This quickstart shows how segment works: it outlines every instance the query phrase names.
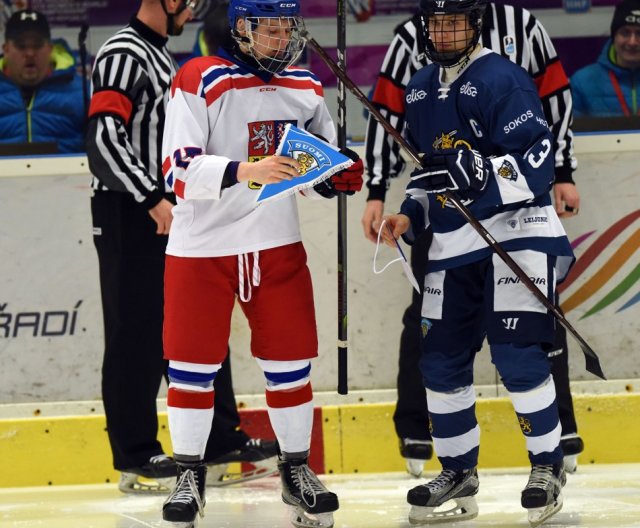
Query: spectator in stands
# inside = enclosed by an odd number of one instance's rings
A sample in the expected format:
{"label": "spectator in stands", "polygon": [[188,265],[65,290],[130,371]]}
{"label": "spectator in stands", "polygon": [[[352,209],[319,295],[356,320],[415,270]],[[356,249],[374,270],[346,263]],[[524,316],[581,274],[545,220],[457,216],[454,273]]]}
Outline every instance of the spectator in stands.
{"label": "spectator in stands", "polygon": [[0,64],[0,143],[23,143],[56,142],[60,153],[84,152],[83,126],[85,119],[83,104],[79,104],[83,97],[83,79],[77,74],[75,60],[66,43],[62,40],[51,41],[50,29],[46,17],[39,12],[27,9],[15,12],[7,21],[2,55]]}
{"label": "spectator in stands", "polygon": [[578,70],[571,78],[575,116],[631,116],[640,115],[638,105],[637,86],[640,80],[640,0],[624,0],[616,6],[611,25],[611,37],[606,43],[597,62]]}

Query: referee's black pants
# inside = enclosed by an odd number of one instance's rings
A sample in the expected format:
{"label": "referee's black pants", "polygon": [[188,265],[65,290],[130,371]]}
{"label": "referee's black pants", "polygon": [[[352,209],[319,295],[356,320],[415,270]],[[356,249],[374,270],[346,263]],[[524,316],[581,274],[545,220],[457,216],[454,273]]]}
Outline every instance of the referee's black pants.
{"label": "referee's black pants", "polygon": [[[397,389],[398,397],[393,418],[397,437],[424,440],[430,439],[428,410],[424,385],[418,364],[421,356],[421,319],[422,295],[413,290],[411,303],[404,312],[399,354],[399,368],[397,380]],[[568,352],[566,330],[560,324],[556,324],[555,343],[547,349],[556,390],[556,396],[563,435],[578,432],[569,385]],[[431,239],[431,230],[418,237],[411,249],[411,266],[417,281],[422,287]]]}
{"label": "referee's black pants", "polygon": [[[112,451],[114,469],[123,470],[140,467],[152,457],[164,452],[157,438],[158,426],[156,401],[162,378],[166,375],[168,362],[163,359],[162,333],[163,317],[163,291],[165,252],[168,236],[155,234],[156,226],[147,210],[126,193],[97,191],[91,200],[95,247],[98,255],[103,314],[105,345],[102,369],[102,394],[107,423],[107,431]],[[216,411],[204,459],[209,460],[244,445],[249,437],[239,429],[239,418],[232,387],[229,357],[216,377]]]}

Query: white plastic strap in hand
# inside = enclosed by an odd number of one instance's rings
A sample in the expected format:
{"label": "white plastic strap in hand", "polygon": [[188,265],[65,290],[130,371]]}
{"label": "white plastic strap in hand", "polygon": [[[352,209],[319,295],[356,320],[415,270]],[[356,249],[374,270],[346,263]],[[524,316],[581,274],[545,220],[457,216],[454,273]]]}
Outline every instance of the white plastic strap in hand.
{"label": "white plastic strap in hand", "polygon": [[[422,293],[408,262],[398,242],[395,238],[388,224],[386,224],[386,220],[383,220],[379,230],[376,245],[373,262],[373,272],[376,274],[381,274],[392,264],[399,261],[402,263],[403,270],[406,277],[410,283],[418,293]],[[385,228],[385,224],[394,239],[396,246],[396,250],[399,255],[399,257],[386,264],[382,269],[378,270],[376,268],[376,264],[377,256],[379,251],[381,234],[382,230]]]}

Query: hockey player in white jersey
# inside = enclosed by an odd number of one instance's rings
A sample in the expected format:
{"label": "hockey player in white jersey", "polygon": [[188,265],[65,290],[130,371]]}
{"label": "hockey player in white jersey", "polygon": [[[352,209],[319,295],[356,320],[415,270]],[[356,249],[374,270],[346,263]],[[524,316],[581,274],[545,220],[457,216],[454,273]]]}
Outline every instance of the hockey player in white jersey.
{"label": "hockey player in white jersey", "polygon": [[390,246],[401,234],[409,244],[425,229],[433,230],[433,241],[429,248],[422,309],[423,342],[420,365],[425,382],[434,447],[443,469],[438,478],[409,490],[410,522],[418,524],[469,519],[479,514],[475,498],[479,484],[477,469],[480,433],[475,414],[475,393],[473,387],[473,361],[486,335],[490,346],[491,356],[512,401],[526,444],[532,471],[520,500],[532,526],[538,526],[562,507],[561,490],[565,483],[555,389],[543,345],[553,340],[554,318],[461,216],[441,192],[454,191],[476,217],[552,302],[557,281],[563,278],[574,259],[570,245],[550,199],[554,171],[552,140],[535,86],[526,71],[478,43],[486,0],[424,0],[420,1],[427,51],[433,63],[416,72],[405,92],[407,139],[424,155],[422,168],[413,173],[400,214],[384,217],[392,231],[381,229],[381,234]]}
{"label": "hockey player in white jersey", "polygon": [[[204,485],[206,470],[202,460],[214,406],[213,381],[227,352],[231,315],[236,296],[252,330],[251,351],[265,375],[268,414],[279,445],[278,466],[282,482],[282,500],[292,508],[291,523],[301,528],[330,528],[339,505],[337,495],[327,490],[308,465],[313,413],[312,391],[310,381],[311,359],[317,356],[317,336],[311,280],[301,239],[296,201],[293,195],[256,206],[256,198],[262,185],[296,178],[303,167],[294,158],[274,155],[287,122],[335,143],[336,132],[323,98],[323,88],[313,73],[292,66],[304,48],[299,0],[231,0],[228,13],[233,40],[218,50],[218,56],[195,58],[184,65],[174,81],[168,106],[163,144],[163,173],[178,197],[166,252],[164,353],[169,362],[168,417],[175,459],[179,468],[178,485],[163,506],[163,519],[174,527],[193,527],[199,512],[202,516],[205,502]],[[362,188],[362,162],[350,151],[354,164],[304,194],[330,198],[340,192],[352,194]]]}

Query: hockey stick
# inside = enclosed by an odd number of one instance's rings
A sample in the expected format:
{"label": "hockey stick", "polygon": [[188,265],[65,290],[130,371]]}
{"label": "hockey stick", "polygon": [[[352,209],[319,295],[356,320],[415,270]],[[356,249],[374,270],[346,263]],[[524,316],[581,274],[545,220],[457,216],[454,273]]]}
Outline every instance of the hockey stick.
{"label": "hockey stick", "polygon": [[[550,311],[557,320],[576,340],[580,345],[585,356],[585,363],[587,371],[605,380],[598,356],[595,352],[567,320],[562,313],[537,287],[529,277],[476,218],[470,212],[453,192],[447,190],[443,194],[482,238],[495,252],[536,298],[540,302]],[[367,109],[399,146],[403,148],[417,166],[422,166],[420,155],[382,115],[346,74],[316,41],[306,32],[303,36],[308,44],[320,57],[330,69],[344,84],[349,90]]]}
{"label": "hockey stick", "polygon": [[[337,393],[344,395],[348,394],[348,334],[347,285],[347,217],[346,196],[342,193],[338,193],[338,246],[337,250],[338,280],[338,380]],[[337,54],[338,62],[337,67],[346,72],[346,11],[345,0],[337,0]],[[346,148],[346,92],[344,82],[338,76],[338,109],[337,142],[339,148]]]}
{"label": "hockey stick", "polygon": [[83,120],[83,129],[85,133],[87,129],[89,105],[89,101],[87,83],[87,53],[86,40],[89,27],[86,22],[82,24],[78,37],[79,56],[81,64],[82,86],[84,119]]}

